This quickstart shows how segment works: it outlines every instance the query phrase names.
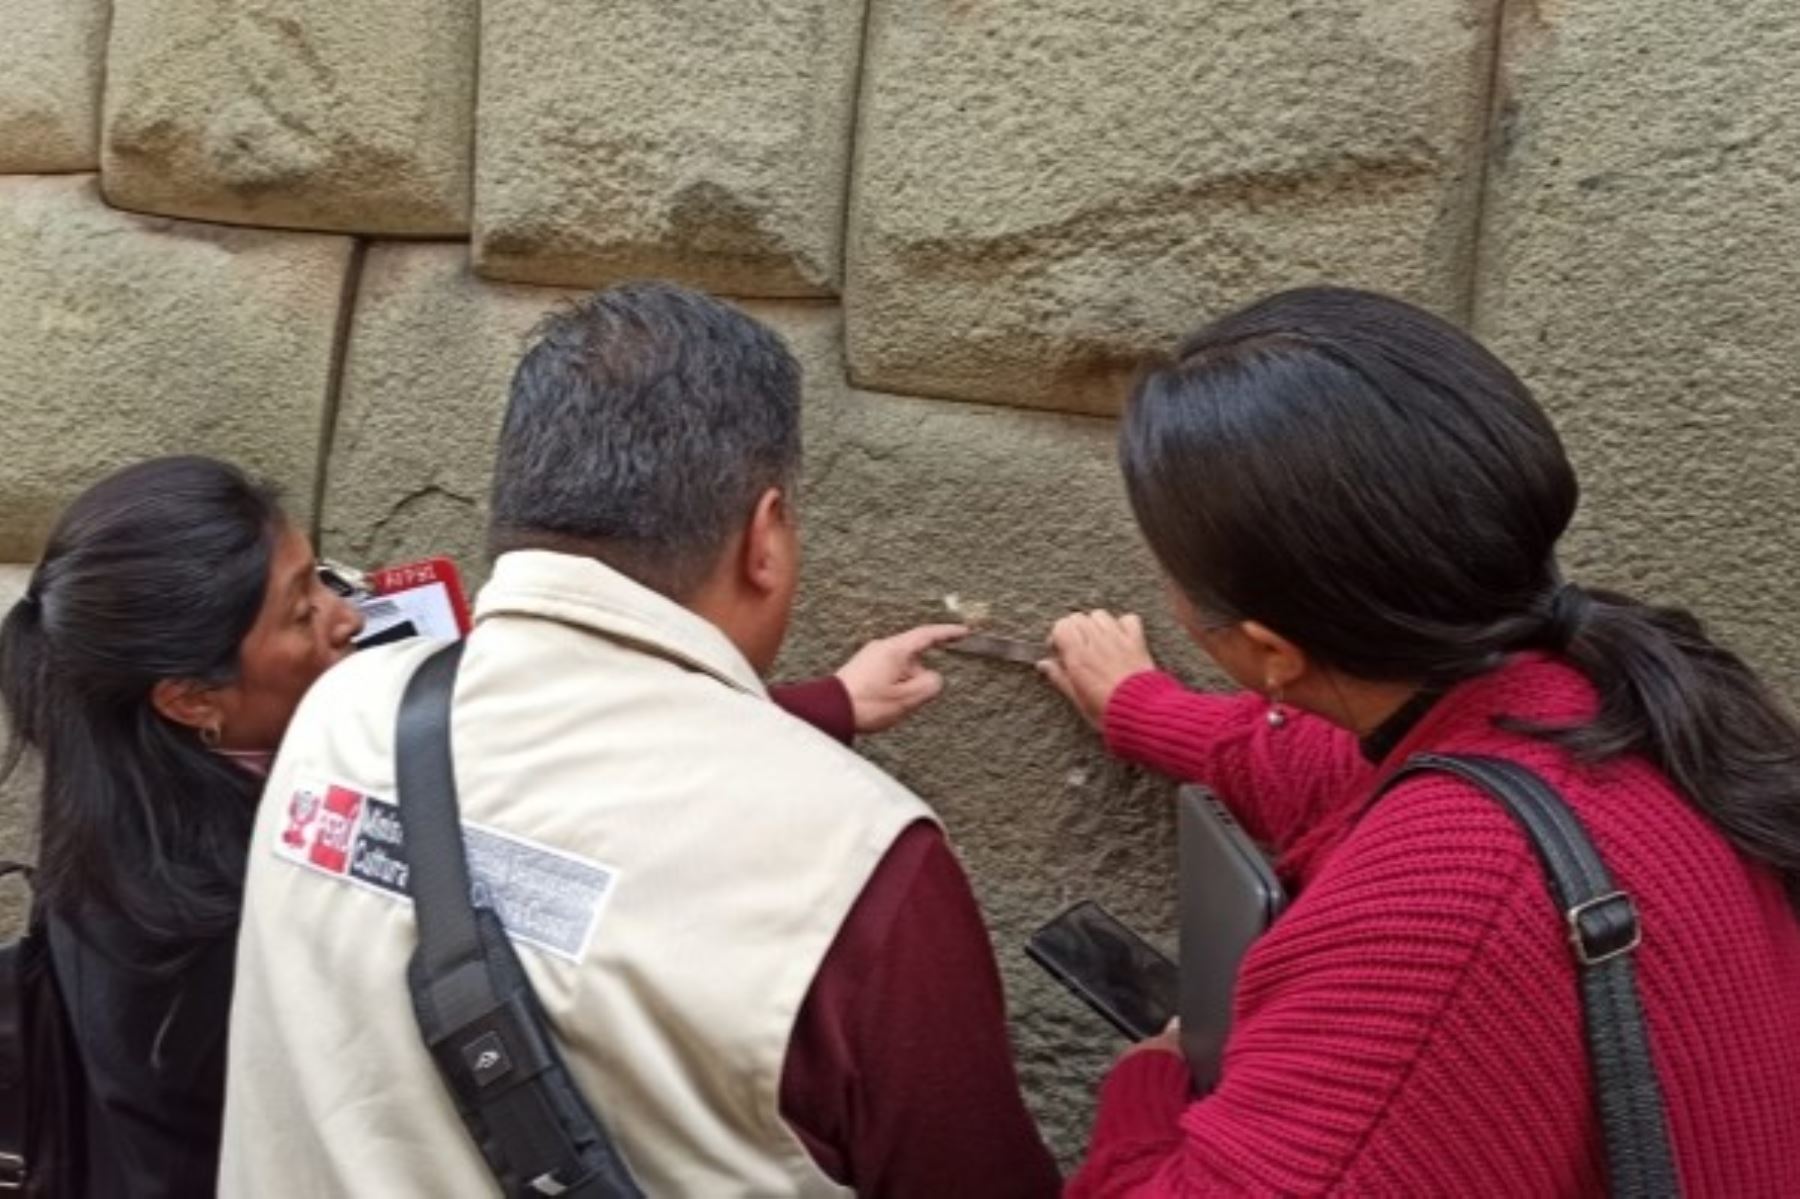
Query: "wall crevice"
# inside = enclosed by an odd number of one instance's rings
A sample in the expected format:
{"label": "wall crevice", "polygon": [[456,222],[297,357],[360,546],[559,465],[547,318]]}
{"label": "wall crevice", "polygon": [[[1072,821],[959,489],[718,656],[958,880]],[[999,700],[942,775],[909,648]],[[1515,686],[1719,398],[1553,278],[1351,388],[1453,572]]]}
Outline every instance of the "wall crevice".
{"label": "wall crevice", "polygon": [[847,140],[843,194],[839,217],[838,263],[839,281],[838,294],[847,305],[850,284],[852,221],[857,187],[859,147],[862,143],[862,121],[865,95],[869,82],[868,75],[873,58],[870,48],[876,25],[873,9],[882,0],[865,0],[863,7],[863,22],[853,86],[850,91],[849,112],[845,123]]}
{"label": "wall crevice", "polygon": [[1501,76],[1505,47],[1507,13],[1511,0],[1494,0],[1489,25],[1485,84],[1480,106],[1482,122],[1473,174],[1470,225],[1465,260],[1466,274],[1458,318],[1466,329],[1477,328],[1479,299],[1481,294],[1487,230],[1488,202],[1494,159],[1498,149],[1498,127],[1502,119]]}
{"label": "wall crevice", "polygon": [[316,553],[322,551],[323,518],[331,456],[333,451],[357,303],[368,246],[367,238],[354,238],[346,267],[333,331],[311,498],[310,533]]}

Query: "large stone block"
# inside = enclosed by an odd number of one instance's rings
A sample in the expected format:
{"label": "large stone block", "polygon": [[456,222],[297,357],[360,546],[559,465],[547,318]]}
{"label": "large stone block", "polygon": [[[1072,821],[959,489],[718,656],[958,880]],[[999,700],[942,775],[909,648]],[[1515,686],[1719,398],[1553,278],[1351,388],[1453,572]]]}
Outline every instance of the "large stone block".
{"label": "large stone block", "polygon": [[106,0],[9,0],[0,11],[0,23],[6,32],[0,38],[0,173],[42,173],[92,170],[97,166],[99,113],[107,23]]}
{"label": "large stone block", "polygon": [[1509,3],[1476,318],[1480,332],[1533,386],[1560,423],[1584,482],[1583,509],[1564,555],[1571,576],[1693,606],[1793,698],[1800,699],[1800,625],[1793,619],[1793,596],[1800,583],[1800,352],[1792,324],[1800,305],[1800,230],[1794,198],[1800,185],[1800,94],[1792,85],[1800,53],[1800,9],[1783,0],[1705,7],[1660,0],[1593,0],[1580,4]]}
{"label": "large stone block", "polygon": [[472,276],[463,244],[378,244],[370,249],[362,274],[323,502],[320,537],[327,552],[362,565],[380,565],[427,554],[446,554],[457,561],[472,588],[485,577],[485,529],[495,444],[511,378],[529,329],[567,293],[553,290],[487,283]]}
{"label": "large stone block", "polygon": [[1206,316],[1279,286],[1325,280],[1383,288],[1455,315],[1465,306],[1479,141],[1489,75],[1493,3],[1471,0],[1114,0],[922,0],[873,6],[851,211],[847,296],[850,369],[857,384],[893,391],[1095,412],[1113,412],[1138,361]]}
{"label": "large stone block", "polygon": [[572,6],[557,0],[517,0],[483,7],[475,234],[476,269],[488,277],[552,284],[592,285],[645,276],[670,277],[728,295],[799,296],[833,293],[839,286],[842,212],[863,20],[863,0],[785,0],[780,4],[723,5],[692,0],[618,0],[602,5]]}
{"label": "large stone block", "polygon": [[0,462],[0,561],[30,560],[40,551],[55,515],[79,490],[120,465],[164,453],[204,452],[232,459],[284,486],[290,511],[309,519],[340,296],[352,246],[347,238],[209,226],[121,213],[102,204],[92,176],[0,177],[0,388],[0,420],[10,450]]}
{"label": "large stone block", "polygon": [[[800,499],[806,573],[792,636],[779,673],[790,678],[830,671],[866,639],[945,617],[945,596],[989,609],[991,627],[1037,638],[1064,612],[1104,605],[1145,610],[1157,650],[1191,673],[1197,659],[1163,609],[1158,577],[1133,528],[1118,476],[1109,421],[874,395],[845,387],[838,309],[799,303],[750,306],[785,335],[805,365],[807,465]],[[1048,1135],[1067,1161],[1084,1145],[1095,1086],[1118,1043],[1101,1022],[1021,956],[1026,934],[1066,904],[1089,895],[1167,946],[1173,946],[1173,849],[1167,784],[1108,760],[1098,740],[1030,668],[941,654],[946,696],[910,724],[863,746],[941,812],[988,914],[1007,984],[1024,1082]],[[328,548],[374,562],[452,550],[476,579],[492,447],[519,338],[557,295],[471,282],[454,247],[378,247],[365,273],[324,522]]]}
{"label": "large stone block", "polygon": [[105,194],[112,203],[136,210],[225,222],[405,235],[451,235],[468,231],[476,39],[474,0],[115,0],[107,73],[103,154]]}

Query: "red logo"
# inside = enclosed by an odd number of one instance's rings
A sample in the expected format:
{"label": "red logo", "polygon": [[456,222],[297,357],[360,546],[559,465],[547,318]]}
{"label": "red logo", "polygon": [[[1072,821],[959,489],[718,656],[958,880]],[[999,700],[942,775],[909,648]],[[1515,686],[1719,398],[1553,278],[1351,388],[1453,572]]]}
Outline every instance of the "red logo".
{"label": "red logo", "polygon": [[292,849],[303,850],[306,846],[306,831],[320,813],[320,799],[314,791],[303,788],[294,793],[288,806],[288,824],[280,839]]}
{"label": "red logo", "polygon": [[360,794],[335,785],[328,788],[310,858],[312,864],[328,872],[342,874],[346,868],[354,830],[363,799]]}

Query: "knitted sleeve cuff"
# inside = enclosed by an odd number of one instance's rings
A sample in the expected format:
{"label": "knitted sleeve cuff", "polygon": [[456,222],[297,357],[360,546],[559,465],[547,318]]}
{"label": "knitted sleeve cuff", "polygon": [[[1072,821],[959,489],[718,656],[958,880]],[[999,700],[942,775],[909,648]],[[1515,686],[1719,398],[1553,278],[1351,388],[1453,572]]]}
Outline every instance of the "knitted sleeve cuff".
{"label": "knitted sleeve cuff", "polygon": [[1173,1140],[1179,1136],[1178,1121],[1190,1100],[1190,1077],[1185,1060],[1173,1054],[1156,1050],[1129,1055],[1114,1067],[1101,1088],[1093,1139],[1094,1148],[1126,1142]]}
{"label": "knitted sleeve cuff", "polygon": [[1173,749],[1186,748],[1194,738],[1192,728],[1181,718],[1180,701],[1190,694],[1180,681],[1165,672],[1152,669],[1131,676],[1116,688],[1103,714],[1102,731],[1107,748],[1118,757],[1155,768],[1164,768]]}

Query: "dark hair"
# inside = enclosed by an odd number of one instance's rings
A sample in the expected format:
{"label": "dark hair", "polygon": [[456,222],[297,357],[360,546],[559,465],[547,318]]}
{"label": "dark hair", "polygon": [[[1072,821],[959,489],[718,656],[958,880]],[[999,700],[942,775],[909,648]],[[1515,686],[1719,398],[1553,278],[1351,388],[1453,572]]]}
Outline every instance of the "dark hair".
{"label": "dark hair", "polygon": [[156,943],[226,933],[236,921],[259,780],[203,746],[195,732],[156,713],[150,691],[163,678],[226,684],[238,675],[240,646],[262,607],[275,536],[284,521],[273,493],[228,464],[200,457],[174,457],[128,466],[89,488],[62,513],[25,594],[0,623],[0,692],[13,733],[3,769],[10,774],[28,747],[42,762],[38,892],[53,911],[70,919],[90,913],[122,922]]}
{"label": "dark hair", "polygon": [[1691,614],[1563,582],[1554,551],[1577,506],[1578,484],[1557,433],[1524,384],[1505,365],[1455,326],[1398,300],[1346,289],[1308,288],[1272,296],[1204,327],[1139,379],[1121,428],[1121,458],[1131,502],[1147,541],[1172,580],[1209,619],[1260,621],[1347,676],[1440,688],[1494,668],[1508,652],[1537,646],[1563,654],[1594,682],[1601,702],[1595,720],[1577,728],[1530,729],[1593,761],[1636,752],[1647,757],[1747,855],[1774,866],[1800,899],[1800,727],[1740,658],[1711,642]]}
{"label": "dark hair", "polygon": [[537,546],[585,551],[651,588],[680,599],[704,580],[765,489],[790,484],[800,461],[800,368],[779,336],[734,307],[695,292],[663,283],[633,283],[600,292],[544,319],[515,373],[499,444],[493,484],[491,537],[494,551]]}

